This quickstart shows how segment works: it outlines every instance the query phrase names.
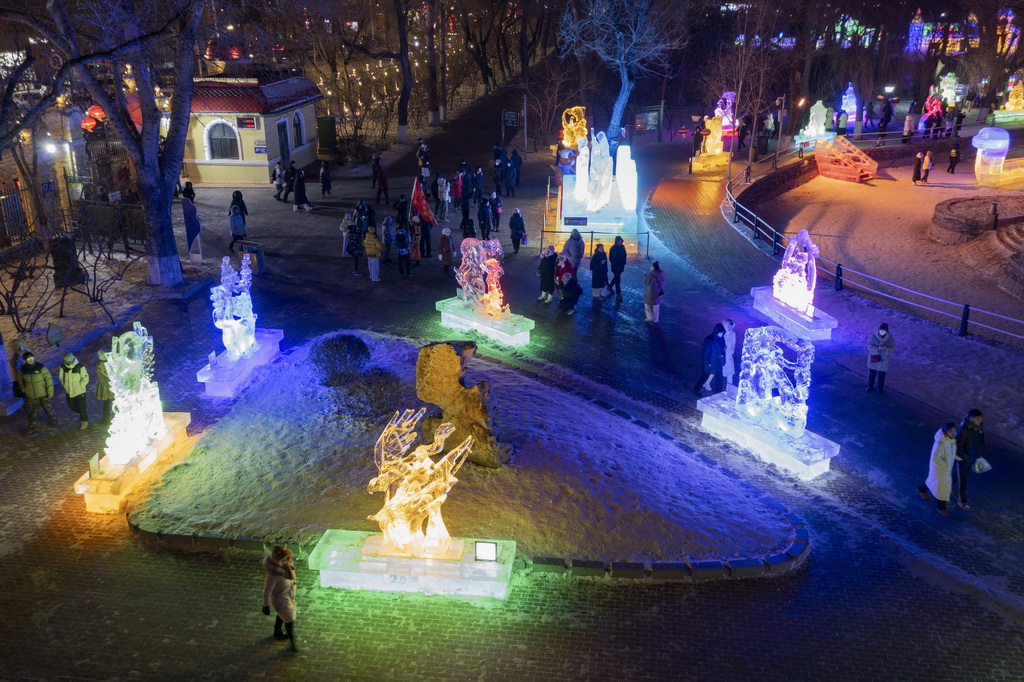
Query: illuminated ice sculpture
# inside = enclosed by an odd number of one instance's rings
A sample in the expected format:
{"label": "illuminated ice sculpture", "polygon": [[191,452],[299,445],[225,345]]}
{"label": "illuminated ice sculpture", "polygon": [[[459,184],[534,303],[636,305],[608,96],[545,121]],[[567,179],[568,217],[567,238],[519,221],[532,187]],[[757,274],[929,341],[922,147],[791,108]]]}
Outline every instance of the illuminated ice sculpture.
{"label": "illuminated ice sculpture", "polygon": [[1005,158],[1010,146],[1010,135],[1005,129],[992,127],[983,127],[972,139],[971,144],[978,150],[975,163],[975,170],[976,180],[982,185],[995,186],[1021,178],[1021,161],[1006,162]]}
{"label": "illuminated ice sculpture", "polygon": [[851,119],[855,118],[858,112],[856,97],[852,82],[848,82],[848,86],[842,98],[842,110],[846,112]]}
{"label": "illuminated ice sculpture", "polygon": [[587,210],[592,213],[599,211],[607,205],[611,199],[612,193],[613,164],[606,134],[601,131],[596,134],[591,150],[589,164],[590,176],[587,197]]}
{"label": "illuminated ice sculpture", "polygon": [[765,315],[776,324],[803,338],[814,340],[825,340],[831,338],[832,329],[837,326],[837,319],[817,309],[813,304],[817,280],[816,262],[819,252],[818,247],[813,243],[807,230],[803,229],[790,238],[780,267],[773,279],[773,287],[754,287],[751,291],[754,308]]}
{"label": "illuminated ice sculpture", "polygon": [[702,427],[714,435],[731,440],[753,451],[758,457],[792,472],[806,481],[828,471],[830,459],[839,453],[840,445],[806,430],[808,400],[814,349],[813,343],[779,327],[771,326],[747,329],[744,338],[739,383],[735,396],[722,392],[698,401],[697,407],[702,413]]}
{"label": "illuminated ice sculpture", "polygon": [[132,488],[141,474],[176,440],[183,435],[190,420],[190,413],[163,413],[158,386],[153,379],[153,339],[139,322],[135,322],[131,331],[114,338],[105,362],[113,397],[113,419],[109,429],[103,458],[97,457],[87,473],[75,483],[75,492],[85,495],[87,511],[95,512],[117,512],[123,498]]}
{"label": "illuminated ice sculpture", "polygon": [[818,140],[825,140],[832,141],[836,136],[834,131],[827,129],[827,110],[821,99],[816,101],[810,108],[809,113],[809,120],[807,125],[798,135],[794,136],[794,141],[798,143],[807,143],[814,142]]}
{"label": "illuminated ice sculpture", "polygon": [[[952,106],[956,104],[957,100],[957,92],[958,83],[956,75],[953,71],[944,75],[940,81],[939,88],[942,100],[948,105]],[[1020,94],[1024,95],[1024,91]]]}
{"label": "illuminated ice sculpture", "polygon": [[[716,155],[724,153],[724,144],[723,140],[724,130],[724,119],[719,116],[706,119],[705,126],[709,133],[705,142],[706,155]],[[701,157],[705,156],[702,153]]]}
{"label": "illuminated ice sculpture", "polygon": [[722,98],[717,103],[714,112],[716,117],[722,118],[722,129],[725,134],[729,134],[735,127],[734,114],[734,106],[736,93],[732,91],[723,92]]}
{"label": "illuminated ice sculpture", "polygon": [[454,329],[479,332],[492,339],[511,346],[522,346],[529,343],[530,332],[534,327],[534,321],[519,315],[511,314],[501,288],[503,250],[498,239],[485,241],[469,238],[461,241],[462,262],[456,273],[456,279],[461,289],[461,295],[437,302],[435,306],[441,313],[441,321],[443,325]]}
{"label": "illuminated ice sculpture", "polygon": [[243,254],[239,271],[235,270],[228,256],[223,257],[221,268],[221,284],[211,289],[212,313],[214,325],[221,330],[225,351],[218,355],[211,353],[211,359],[196,375],[199,382],[204,384],[207,396],[233,398],[241,387],[248,382],[255,368],[273,361],[279,354],[280,341],[283,337],[283,329],[256,329],[257,316],[254,311],[250,291],[252,276],[249,254]]}
{"label": "illuminated ice sculpture", "polygon": [[563,145],[570,148],[576,148],[579,138],[586,138],[588,133],[587,121],[585,117],[586,108],[581,106],[567,108],[563,113],[562,118],[562,137]]}
{"label": "illuminated ice sculpture", "polygon": [[576,201],[581,203],[586,204],[589,196],[590,176],[590,151],[587,137],[583,136],[577,140],[577,145],[578,155],[576,161],[576,169],[575,186],[573,190],[573,195]]}
{"label": "illuminated ice sculpture", "polygon": [[616,151],[616,161],[615,165],[616,173],[615,178],[622,207],[628,211],[634,211],[637,203],[637,177],[636,162],[632,159],[630,145],[620,145]]}

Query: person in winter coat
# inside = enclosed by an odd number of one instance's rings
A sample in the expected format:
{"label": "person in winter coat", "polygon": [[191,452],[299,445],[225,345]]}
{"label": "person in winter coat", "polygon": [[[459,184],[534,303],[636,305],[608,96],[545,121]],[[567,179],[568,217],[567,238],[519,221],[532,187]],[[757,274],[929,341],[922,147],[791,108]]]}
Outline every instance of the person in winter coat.
{"label": "person in winter coat", "polygon": [[388,177],[386,172],[382,166],[378,166],[376,178],[377,189],[376,202],[379,206],[382,203],[381,198],[383,194],[383,202],[385,205],[390,203],[389,196],[389,190]]}
{"label": "person in winter coat", "polygon": [[233,192],[231,202],[229,206],[229,211],[228,216],[233,215],[233,207],[239,207],[243,223],[247,222],[248,211],[241,191],[237,190]]}
{"label": "person in winter coat", "polygon": [[495,193],[492,193],[492,196],[499,195],[505,183],[505,174],[507,161],[503,154],[502,158],[494,160],[494,166],[492,175],[492,179],[495,189]]}
{"label": "person in winter coat", "polygon": [[284,170],[282,165],[279,161],[275,166],[272,172],[271,179],[275,186],[276,190],[274,198],[279,201],[283,201],[282,196],[281,196],[285,189]]}
{"label": "person in winter coat", "polygon": [[229,222],[232,239],[229,245],[229,250],[233,252],[233,247],[235,242],[247,239],[245,222],[241,215],[240,206],[232,206],[231,218]]}
{"label": "person in winter coat", "polygon": [[287,202],[288,200],[288,195],[293,191],[294,187],[295,179],[298,173],[294,162],[293,160],[285,171],[283,176],[284,180],[285,188],[282,201]]}
{"label": "person in winter coat", "polygon": [[496,192],[492,192],[491,197],[489,201],[494,232],[498,232],[500,227],[501,218],[503,210],[501,197]]}
{"label": "person in winter coat", "polygon": [[658,324],[660,317],[660,306],[663,299],[665,278],[659,262],[655,260],[652,264],[650,272],[646,275],[644,284],[646,288],[644,301],[646,321]]}
{"label": "person in winter coat", "polygon": [[555,253],[554,247],[549,245],[541,256],[537,272],[540,279],[540,295],[537,300],[547,303],[552,302],[555,288],[556,268],[558,257]]}
{"label": "person in winter coat", "polygon": [[555,271],[556,279],[555,284],[560,290],[564,283],[568,279],[567,275],[575,275],[576,271],[567,253],[561,252],[557,258]]}
{"label": "person in winter coat", "polygon": [[450,183],[451,193],[451,197],[454,203],[456,209],[460,209],[464,188],[464,181],[465,175],[461,172],[456,171],[452,175],[452,179]]}
{"label": "person in winter coat", "polygon": [[563,245],[562,252],[567,254],[573,266],[574,271],[578,270],[585,251],[585,245],[579,230],[574,228],[570,236]]}
{"label": "person in winter coat", "polygon": [[58,372],[59,381],[66,391],[66,398],[68,407],[79,416],[81,429],[86,429],[88,425],[88,419],[86,399],[86,391],[89,380],[89,375],[85,366],[80,363],[72,353],[68,352],[64,356],[63,361]]}
{"label": "person in winter coat", "polygon": [[476,234],[474,221],[467,217],[462,222],[460,228],[463,238],[463,239],[476,238]]}
{"label": "person in winter coat", "polygon": [[411,238],[407,228],[400,225],[395,232],[395,245],[400,275],[411,276],[410,251],[410,244]]}
{"label": "person in winter coat", "polygon": [[194,203],[188,197],[183,197],[181,201],[183,216],[183,220],[185,228],[188,248],[192,251],[194,244],[194,240],[198,239],[200,235],[202,227],[201,221],[198,215],[198,210]]}
{"label": "person in winter coat", "polygon": [[882,323],[879,328],[870,338],[868,347],[869,355],[867,366],[869,370],[867,392],[874,392],[876,376],[878,381],[878,392],[884,392],[884,385],[890,359],[896,347],[894,339],[887,323]]}
{"label": "person in winter coat", "polygon": [[439,243],[439,257],[442,266],[443,272],[446,277],[450,275],[454,260],[454,244],[451,235],[451,229],[446,227],[442,229],[442,234]]}
{"label": "person in winter coat", "polygon": [[389,216],[382,221],[381,232],[379,236],[383,245],[383,253],[381,259],[382,264],[391,264],[391,254],[394,243],[393,219]]}
{"label": "person in winter coat", "polygon": [[621,292],[621,276],[624,271],[627,259],[627,254],[622,236],[616,236],[613,245],[610,249],[608,255],[612,277],[609,287],[609,293],[613,290],[616,292],[616,300],[621,302],[623,299]]}
{"label": "person in winter coat", "polygon": [[352,258],[353,268],[353,274],[356,276],[362,276],[359,267],[360,260],[363,256],[362,236],[354,223],[346,227],[341,229],[345,230],[345,236],[343,244],[343,250],[346,255]]}
{"label": "person in winter coat", "polygon": [[595,301],[604,300],[607,291],[608,279],[608,263],[603,244],[598,243],[595,247],[595,250],[591,258],[590,267],[592,278],[591,289],[592,287],[592,296]]}
{"label": "person in winter coat", "polygon": [[332,188],[332,180],[329,166],[327,161],[322,161],[319,173],[319,178],[321,186],[322,198],[330,195]]}
{"label": "person in winter coat", "polygon": [[513,165],[511,159],[505,163],[504,174],[503,173],[505,194],[506,197],[515,197],[515,190],[518,174],[516,167]]}
{"label": "person in winter coat", "polygon": [[985,440],[983,428],[983,413],[977,409],[971,409],[963,419],[956,433],[956,442],[957,466],[956,473],[958,500],[957,505],[965,511],[973,511],[967,500],[967,484],[969,475],[976,460],[981,457],[985,447]]}
{"label": "person in winter coat", "polygon": [[915,157],[912,175],[912,183],[915,185],[921,181],[924,161],[924,153],[918,152]]}
{"label": "person in winter coat", "polygon": [[369,227],[377,227],[377,216],[375,208],[364,201],[366,200],[360,200],[355,207],[356,215],[356,222],[359,232],[363,237],[367,232]]}
{"label": "person in winter coat", "polygon": [[726,347],[724,338],[725,328],[721,323],[717,323],[713,329],[712,333],[705,337],[702,347],[702,374],[693,387],[693,392],[698,398],[702,395],[701,390],[705,382],[709,377],[713,377],[712,392],[718,392],[722,390],[722,375],[725,365]]}
{"label": "person in winter coat", "polygon": [[480,203],[477,216],[481,237],[485,241],[490,239],[490,234],[492,227],[492,218],[493,212],[489,200],[485,200]]}
{"label": "person in winter coat", "polygon": [[960,147],[959,143],[955,143],[949,152],[948,164],[946,173],[955,174],[955,169],[959,162],[960,158]]}
{"label": "person in winter coat", "polygon": [[181,193],[183,197],[188,199],[193,203],[195,203],[196,194],[191,181],[187,181],[184,188]]}
{"label": "person in winter coat", "polygon": [[563,277],[563,282],[560,288],[561,296],[560,305],[561,309],[569,315],[573,315],[575,312],[576,305],[583,291],[575,276],[571,273],[565,273]]}
{"label": "person in winter coat", "polygon": [[[721,323],[725,331],[723,338],[725,346],[725,358],[722,371],[723,385],[723,390],[733,383],[733,378],[735,374],[735,347],[736,341],[735,324],[733,320],[729,319],[724,319]],[[705,381],[703,385],[703,390],[712,390],[712,384],[713,376],[709,376]]]}
{"label": "person in winter coat", "polygon": [[405,196],[403,192],[399,198],[394,202],[393,207],[396,213],[395,218],[397,224],[402,225],[409,226],[410,214],[410,205],[409,201]]}
{"label": "person in winter coat", "polygon": [[294,623],[296,616],[296,573],[291,551],[285,546],[275,545],[270,552],[262,560],[262,565],[266,573],[264,584],[262,614],[270,616],[272,606],[276,614],[273,637],[277,640],[289,640],[291,651],[298,651],[295,636]]}
{"label": "person in winter coat", "polygon": [[522,240],[526,233],[525,226],[525,222],[522,216],[519,208],[514,208],[514,212],[509,221],[510,236],[515,254],[518,254]]}
{"label": "person in winter coat", "polygon": [[423,219],[421,215],[420,220],[420,231],[419,229],[420,239],[419,244],[421,257],[430,259],[432,256],[432,241],[431,232],[433,225],[430,221]]}
{"label": "person in winter coat", "polygon": [[414,267],[419,267],[422,255],[420,248],[422,238],[421,223],[421,219],[417,216],[412,219],[410,226],[410,235],[411,239],[410,246],[410,259]]}
{"label": "person in winter coat", "polygon": [[473,205],[476,206],[485,199],[483,193],[484,187],[484,175],[482,167],[478,166],[472,177],[473,199]]}
{"label": "person in winter coat", "polygon": [[41,406],[49,420],[50,425],[54,427],[59,424],[59,419],[50,402],[54,394],[54,385],[53,376],[43,364],[35,361],[34,355],[27,351],[22,354],[23,363],[19,371],[18,382],[25,401],[25,411],[28,421],[28,433],[33,433],[36,429],[38,412]]}
{"label": "person in winter coat", "polygon": [[435,208],[434,212],[436,220],[447,222],[448,203],[450,196],[450,190],[448,181],[438,174],[436,181]]}
{"label": "person in winter coat", "polygon": [[935,498],[938,513],[945,517],[950,517],[947,507],[952,487],[952,475],[954,463],[960,459],[956,454],[956,423],[948,422],[935,433],[929,461],[929,470],[927,480],[917,488],[917,492],[924,500],[929,501],[929,491]]}
{"label": "person in winter coat", "polygon": [[381,168],[381,155],[377,152],[373,152],[371,159],[371,189],[375,188],[377,184],[378,173]]}
{"label": "person in winter coat", "polygon": [[[523,159],[519,154],[517,149],[514,149],[509,160],[510,168],[511,172],[514,176],[514,186],[518,188],[521,174],[521,167],[523,164]],[[510,195],[514,197],[514,192]]]}
{"label": "person in winter coat", "polygon": [[921,181],[922,183],[927,184],[930,172],[934,167],[933,153],[929,150],[925,154],[922,164]]}
{"label": "person in winter coat", "polygon": [[376,233],[376,228],[369,227],[366,235],[363,240],[363,249],[367,259],[368,265],[368,269],[371,282],[380,282],[379,273],[380,257],[383,251],[383,245]]}
{"label": "person in winter coat", "polygon": [[98,353],[98,360],[96,365],[97,383],[95,391],[95,395],[102,405],[102,423],[106,424],[110,424],[112,420],[113,395],[110,385],[109,376],[106,362],[107,356],[103,350]]}
{"label": "person in winter coat", "polygon": [[309,212],[314,208],[309,204],[306,192],[304,172],[300,171],[296,173],[293,183],[294,197],[293,212],[298,212],[301,207],[304,211]]}

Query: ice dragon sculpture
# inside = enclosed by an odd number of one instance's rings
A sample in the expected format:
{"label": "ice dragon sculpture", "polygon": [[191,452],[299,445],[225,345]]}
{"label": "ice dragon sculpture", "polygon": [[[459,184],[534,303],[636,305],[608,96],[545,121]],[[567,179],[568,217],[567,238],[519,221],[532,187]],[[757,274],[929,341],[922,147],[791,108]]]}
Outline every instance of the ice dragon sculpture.
{"label": "ice dragon sculpture", "polygon": [[[742,407],[756,421],[766,428],[780,430],[796,438],[803,436],[807,418],[807,403],[811,376],[810,367],[814,357],[814,344],[779,327],[768,326],[749,329],[745,332],[736,404]],[[796,360],[789,360],[784,353],[783,344],[796,354]]]}
{"label": "ice dragon sculpture", "polygon": [[455,475],[470,453],[474,439],[470,436],[435,462],[432,458],[443,451],[445,441],[456,429],[451,423],[442,423],[436,428],[433,443],[420,445],[410,453],[406,454],[417,435],[415,430],[426,409],[415,411],[396,412],[377,440],[374,451],[374,460],[379,472],[367,485],[369,492],[384,492],[385,498],[382,510],[367,518],[377,521],[383,533],[386,553],[390,555],[423,558],[446,558],[452,541],[441,515],[441,507],[451,489],[458,480]]}
{"label": "ice dragon sculpture", "polygon": [[463,291],[466,299],[476,313],[497,319],[507,319],[510,315],[509,307],[505,303],[500,283],[500,279],[504,272],[501,263],[503,252],[499,239],[493,239],[485,241],[469,238],[461,242],[462,263],[456,272],[456,279]]}
{"label": "ice dragon sculpture", "polygon": [[252,282],[252,272],[250,266],[250,255],[244,253],[239,271],[235,271],[228,256],[223,257],[221,268],[221,285],[212,288],[210,296],[213,303],[213,318],[215,326],[221,329],[223,342],[227,352],[227,360],[234,361],[255,351],[258,347],[255,337],[256,319],[249,290]]}
{"label": "ice dragon sculpture", "polygon": [[563,145],[574,149],[580,137],[586,137],[588,132],[587,123],[585,116],[586,108],[581,106],[577,106],[565,109],[562,115],[562,134]]}
{"label": "ice dragon sculpture", "polygon": [[589,166],[590,170],[589,187],[587,198],[587,210],[593,212],[598,211],[610,202],[612,191],[612,175],[613,167],[608,140],[605,133],[602,131],[597,133],[591,148]]}
{"label": "ice dragon sculpture", "polygon": [[111,463],[118,466],[126,465],[154,439],[162,437],[166,430],[157,383],[152,380],[153,364],[153,339],[139,322],[134,322],[134,330],[113,338],[112,349],[105,360],[113,396],[113,418],[106,444],[105,452]]}
{"label": "ice dragon sculpture", "polygon": [[802,229],[790,239],[780,268],[773,279],[773,296],[782,303],[802,314],[806,314],[813,302],[816,285],[816,259],[819,254],[819,249],[812,241],[807,230]]}

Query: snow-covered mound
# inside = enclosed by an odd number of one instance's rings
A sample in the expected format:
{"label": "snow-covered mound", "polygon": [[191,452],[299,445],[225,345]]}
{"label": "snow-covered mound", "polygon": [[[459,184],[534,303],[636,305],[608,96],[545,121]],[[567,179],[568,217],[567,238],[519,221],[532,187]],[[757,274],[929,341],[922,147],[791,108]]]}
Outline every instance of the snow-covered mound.
{"label": "snow-covered mound", "polygon": [[[466,463],[443,509],[446,523],[453,536],[514,539],[523,554],[610,560],[721,558],[771,554],[787,547],[791,531],[779,513],[744,487],[658,436],[579,397],[476,358],[466,370],[467,386],[487,378],[495,395],[495,421],[516,453],[506,468],[493,470]],[[184,462],[170,470],[132,510],[132,523],[163,532],[315,541],[325,529],[376,530],[376,524],[366,518],[379,510],[383,498],[368,493],[364,486],[376,473],[371,450],[391,411],[368,417],[366,405],[353,405],[351,392],[322,386],[309,356],[313,341],[267,368],[260,382],[243,394],[221,421],[207,430]],[[385,386],[401,395],[393,410],[420,406],[414,386],[417,345],[396,337],[359,333],[371,349],[365,371],[378,378],[386,371],[400,379]],[[366,399],[379,404],[380,394]]]}

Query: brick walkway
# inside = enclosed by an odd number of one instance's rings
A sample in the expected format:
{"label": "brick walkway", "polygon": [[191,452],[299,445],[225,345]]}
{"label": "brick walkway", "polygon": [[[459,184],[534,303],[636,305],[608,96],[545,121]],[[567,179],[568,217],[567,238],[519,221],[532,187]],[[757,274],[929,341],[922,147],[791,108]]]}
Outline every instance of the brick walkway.
{"label": "brick walkway", "polygon": [[[655,227],[675,256],[656,243],[653,254],[667,269],[669,296],[660,330],[640,321],[644,260],[630,264],[625,303],[593,306],[585,299],[572,319],[536,302],[535,249],[506,258],[507,290],[514,310],[538,319],[534,344],[514,353],[485,345],[485,353],[597,386],[611,403],[621,394],[648,404],[645,417],[792,508],[811,527],[813,551],[806,571],[782,579],[696,585],[638,584],[519,575],[506,602],[491,605],[455,599],[338,592],[321,589],[307,569],[300,570],[300,655],[292,655],[268,637],[271,621],[259,613],[261,573],[255,553],[201,555],[147,551],[132,540],[121,517],[87,516],[70,486],[103,442],[99,430],[62,429],[28,440],[20,417],[0,422],[0,476],[4,491],[0,544],[10,582],[7,615],[0,626],[5,643],[2,679],[388,679],[864,680],[868,679],[1021,680],[1024,586],[1020,564],[1022,509],[1015,482],[1022,479],[1020,450],[994,438],[989,453],[1000,469],[975,485],[978,512],[946,522],[912,493],[924,472],[932,432],[945,417],[897,389],[880,402],[863,395],[862,378],[825,349],[816,361],[811,429],[843,443],[843,454],[827,477],[807,485],[780,478],[743,453],[699,433],[690,393],[700,340],[714,322],[729,314],[742,327],[759,322],[729,294],[759,278],[758,254],[709,246],[723,237],[712,184],[698,179],[661,186],[654,194]],[[338,327],[369,328],[429,340],[451,336],[438,323],[432,302],[452,292],[435,262],[424,262],[410,280],[398,280],[395,266],[385,268],[380,285],[353,276],[340,257],[339,218],[360,195],[369,197],[368,181],[335,181],[336,197],[299,216],[272,200],[270,187],[247,190],[251,235],[266,242],[271,273],[258,278],[253,291],[262,326],[284,328],[286,349]],[[227,413],[227,406],[202,399],[193,374],[219,339],[209,321],[209,301],[202,295],[190,301],[157,301],[139,314],[157,340],[157,374],[167,409],[192,411],[194,435]],[[485,133],[502,101],[485,101],[431,142],[434,168],[446,169],[458,162],[467,138],[477,140],[470,163],[485,162],[493,140]],[[198,204],[204,220],[207,257],[226,251],[226,206],[231,191],[199,188]],[[686,171],[678,151],[668,144],[639,149],[645,184]],[[535,235],[539,226],[546,158],[529,162],[518,201]],[[409,184],[413,167],[408,157],[392,170],[393,195]],[[81,353],[91,359],[108,338]]]}

